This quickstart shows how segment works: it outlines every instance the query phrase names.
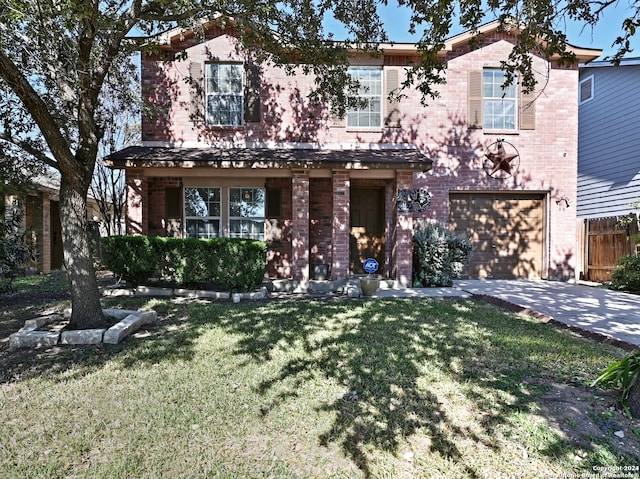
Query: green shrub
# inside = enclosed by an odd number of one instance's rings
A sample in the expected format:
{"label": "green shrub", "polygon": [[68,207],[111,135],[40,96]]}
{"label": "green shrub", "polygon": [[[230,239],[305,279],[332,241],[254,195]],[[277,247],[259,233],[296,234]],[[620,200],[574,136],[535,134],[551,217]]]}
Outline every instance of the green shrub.
{"label": "green shrub", "polygon": [[190,238],[185,239],[141,236],[122,236],[103,239],[103,260],[107,268],[134,285],[144,284],[153,275],[157,275],[162,280],[169,283],[187,286],[205,286],[234,291],[247,291],[259,288],[263,281],[266,269],[266,244],[260,241],[225,238],[203,240]]}
{"label": "green shrub", "polygon": [[623,256],[618,262],[611,276],[611,288],[613,289],[636,292],[640,292],[640,255],[629,255],[627,256]]}
{"label": "green shrub", "polygon": [[25,235],[19,233],[22,221],[22,217],[19,213],[15,212],[7,217],[0,217],[0,293],[7,292],[12,290],[12,281],[28,264],[30,259],[34,259],[31,249],[28,243],[25,239]]}
{"label": "green shrub", "polygon": [[459,278],[470,256],[472,248],[470,240],[454,233],[439,223],[418,223],[414,229],[413,242],[413,282],[415,286],[423,286],[427,287],[438,286],[451,286],[454,278]]}
{"label": "green shrub", "polygon": [[136,286],[145,282],[159,266],[158,256],[152,245],[151,238],[144,236],[126,236],[115,236],[103,238],[102,243],[102,259],[105,266],[116,275],[120,276],[129,283]]}
{"label": "green shrub", "polygon": [[593,381],[592,386],[599,384],[608,385],[621,388],[621,403],[625,412],[630,419],[633,415],[629,404],[630,394],[634,386],[638,381],[640,377],[640,353],[637,352],[621,360],[614,363],[606,369]]}

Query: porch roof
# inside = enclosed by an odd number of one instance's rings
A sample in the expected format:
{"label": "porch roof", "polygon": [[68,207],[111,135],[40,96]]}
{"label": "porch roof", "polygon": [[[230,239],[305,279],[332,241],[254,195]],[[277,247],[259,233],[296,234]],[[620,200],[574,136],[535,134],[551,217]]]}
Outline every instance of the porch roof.
{"label": "porch roof", "polygon": [[105,157],[105,164],[111,168],[162,167],[172,168],[181,167],[185,168],[204,167],[227,169],[316,169],[336,168],[341,169],[397,169],[427,171],[432,168],[432,160],[416,149],[392,149],[388,148],[374,149],[320,149],[298,148],[195,148],[131,146]]}

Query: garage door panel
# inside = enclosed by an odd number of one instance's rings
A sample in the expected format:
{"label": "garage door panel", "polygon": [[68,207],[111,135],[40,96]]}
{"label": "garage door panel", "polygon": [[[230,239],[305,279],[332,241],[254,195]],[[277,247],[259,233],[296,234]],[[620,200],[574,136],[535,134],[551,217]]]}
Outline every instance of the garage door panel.
{"label": "garage door panel", "polygon": [[450,198],[450,225],[458,233],[470,237],[474,247],[466,273],[472,278],[537,278],[541,276],[544,231],[544,201],[542,196],[524,193],[451,193]]}

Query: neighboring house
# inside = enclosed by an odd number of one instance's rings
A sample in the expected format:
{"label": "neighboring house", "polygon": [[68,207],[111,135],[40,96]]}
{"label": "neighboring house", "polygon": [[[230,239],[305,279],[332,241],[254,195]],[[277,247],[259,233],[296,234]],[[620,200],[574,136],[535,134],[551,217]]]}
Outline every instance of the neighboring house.
{"label": "neighboring house", "polygon": [[[447,63],[446,84],[439,87],[440,97],[423,107],[418,90],[408,89],[402,102],[389,101],[388,95],[405,81],[405,67],[418,60],[414,44],[383,45],[381,57],[354,56],[350,72],[360,80],[366,107],[349,111],[344,121],[330,116],[327,109],[310,104],[306,97],[313,85],[313,78],[301,74],[288,77],[282,69],[266,64],[253,64],[251,55],[242,51],[232,31],[210,26],[203,41],[188,32],[176,30],[163,35],[159,54],[142,57],[142,93],[149,110],[142,120],[142,146],[129,147],[106,158],[110,167],[127,169],[129,233],[207,238],[222,236],[264,239],[268,242],[268,277],[293,278],[303,286],[312,278],[315,264],[329,264],[332,279],[363,272],[362,263],[368,257],[379,259],[381,274],[407,286],[412,282],[412,233],[415,220],[440,221],[471,237],[475,247],[467,273],[471,278],[573,278],[575,270],[578,66],[566,69],[534,56],[533,63],[539,75],[538,90],[525,96],[516,85],[502,90],[504,76],[499,66],[512,49],[512,37],[494,22],[481,27],[484,45],[471,51],[468,33],[449,38],[440,56]],[[601,51],[570,47],[580,63],[598,58]]]}
{"label": "neighboring house", "polygon": [[619,219],[635,212],[630,203],[640,200],[640,119],[637,114],[640,109],[640,58],[626,58],[617,66],[608,61],[597,61],[580,67],[579,112],[579,134],[577,216],[584,225],[585,245],[584,260],[579,272],[587,278],[600,281],[607,280],[611,270],[620,256],[635,250],[634,242],[628,242],[626,228],[616,228]]}
{"label": "neighboring house", "polygon": [[[29,191],[21,194],[5,196],[3,204],[4,215],[7,217],[17,212],[22,219],[22,231],[25,235],[25,239],[30,243],[36,259],[32,265],[37,271],[45,274],[63,268],[63,250],[61,232],[59,197],[60,179],[56,173],[46,174],[33,179],[34,187]],[[91,196],[88,200],[88,218],[100,218],[99,206]]]}

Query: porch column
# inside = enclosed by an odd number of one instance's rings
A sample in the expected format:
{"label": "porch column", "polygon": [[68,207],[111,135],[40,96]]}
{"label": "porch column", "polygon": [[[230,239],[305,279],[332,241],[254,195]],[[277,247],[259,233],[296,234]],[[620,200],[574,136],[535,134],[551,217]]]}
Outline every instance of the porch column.
{"label": "porch column", "polygon": [[147,221],[148,223],[148,206],[147,197],[148,193],[147,182],[143,175],[142,170],[126,170],[126,230],[127,234],[148,234]]}
{"label": "porch column", "polygon": [[294,170],[292,173],[292,206],[293,211],[292,226],[292,266],[294,279],[299,283],[298,289],[306,290],[309,279],[309,244],[310,232],[309,223],[310,219],[309,204],[309,172],[306,170]]}
{"label": "porch column", "polygon": [[47,274],[51,272],[51,223],[50,200],[50,196],[43,194],[42,197],[42,228],[40,265],[42,273]]}
{"label": "porch column", "polygon": [[[412,258],[413,216],[412,212],[401,212],[397,210],[397,204],[394,203],[396,210],[396,225],[394,250],[395,280],[403,286],[411,286],[412,280]],[[396,178],[396,192],[405,189],[411,189],[413,186],[413,171],[397,171]]]}
{"label": "porch column", "polygon": [[337,279],[346,278],[349,273],[349,235],[350,213],[350,173],[346,170],[334,170],[332,176],[333,206],[332,258],[332,278]]}

